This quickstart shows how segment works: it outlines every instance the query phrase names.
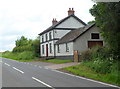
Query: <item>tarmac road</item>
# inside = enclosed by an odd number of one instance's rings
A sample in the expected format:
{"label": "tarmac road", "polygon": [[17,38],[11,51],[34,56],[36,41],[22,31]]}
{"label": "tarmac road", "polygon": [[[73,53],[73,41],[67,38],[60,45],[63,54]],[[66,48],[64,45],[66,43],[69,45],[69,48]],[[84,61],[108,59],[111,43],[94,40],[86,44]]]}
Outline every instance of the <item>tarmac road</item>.
{"label": "tarmac road", "polygon": [[0,64],[2,64],[2,87],[48,87],[50,89],[56,89],[58,87],[74,87],[72,88],[78,87],[76,88],[83,87],[102,87],[102,89],[103,89],[103,86],[106,89],[119,89],[114,87],[118,87],[116,86],[104,83],[81,77],[80,77],[73,75],[58,71],[58,70],[51,69],[44,67],[46,66],[35,65],[28,62],[20,62],[13,60],[4,58],[0,58]]}

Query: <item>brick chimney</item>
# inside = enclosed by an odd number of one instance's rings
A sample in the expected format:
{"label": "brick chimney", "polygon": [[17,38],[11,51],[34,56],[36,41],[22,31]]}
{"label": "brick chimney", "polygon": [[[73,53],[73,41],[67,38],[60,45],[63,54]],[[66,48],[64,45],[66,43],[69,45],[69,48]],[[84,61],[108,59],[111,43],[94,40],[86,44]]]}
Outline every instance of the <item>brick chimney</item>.
{"label": "brick chimney", "polygon": [[69,8],[68,13],[68,15],[74,14],[75,12],[73,8],[71,8],[73,9]]}
{"label": "brick chimney", "polygon": [[53,17],[52,24],[52,25],[56,24],[58,22],[55,17],[54,19]]}

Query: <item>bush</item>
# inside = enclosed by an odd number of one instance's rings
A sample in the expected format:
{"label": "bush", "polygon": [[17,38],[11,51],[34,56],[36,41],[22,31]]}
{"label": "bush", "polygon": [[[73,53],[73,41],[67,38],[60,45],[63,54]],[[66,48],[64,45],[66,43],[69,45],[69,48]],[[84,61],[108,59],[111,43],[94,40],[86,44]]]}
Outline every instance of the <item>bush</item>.
{"label": "bush", "polygon": [[97,46],[95,47],[90,50],[83,52],[81,56],[81,60],[86,61],[86,60],[88,61],[84,64],[87,66],[94,70],[94,71],[98,73],[105,74],[110,73],[116,70],[116,71],[120,70],[118,66],[117,67],[116,64],[118,65],[117,62],[118,61],[115,61],[113,56],[110,50],[107,48],[99,46]]}
{"label": "bush", "polygon": [[19,53],[18,58],[20,60],[27,60],[35,58],[34,57],[34,56],[33,52],[29,51],[26,51]]}
{"label": "bush", "polygon": [[92,58],[91,51],[89,50],[82,52],[80,58],[81,62],[82,61],[90,60]]}

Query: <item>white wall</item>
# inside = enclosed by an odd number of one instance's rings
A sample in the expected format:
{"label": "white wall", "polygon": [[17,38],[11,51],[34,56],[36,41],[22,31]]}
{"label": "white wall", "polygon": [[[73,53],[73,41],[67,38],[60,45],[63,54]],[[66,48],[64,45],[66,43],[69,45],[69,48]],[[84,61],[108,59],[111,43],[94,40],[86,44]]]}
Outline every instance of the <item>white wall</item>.
{"label": "white wall", "polygon": [[53,38],[53,30],[46,33],[41,35],[40,36],[40,42],[42,42],[42,35],[44,38],[44,43],[46,40],[46,35],[47,33],[48,39],[49,40],[50,40],[49,37],[49,33],[51,32],[52,39],[51,37],[52,40]]}
{"label": "white wall", "polygon": [[69,50],[69,52],[66,52],[66,44],[65,43],[61,44],[59,44],[60,53],[58,53],[57,46],[56,44],[55,48],[56,46],[55,50],[56,48],[56,56],[66,56],[73,55],[73,42],[69,42],[68,44]]}
{"label": "white wall", "polygon": [[[86,50],[88,50],[88,41],[100,41],[104,39],[100,36],[100,39],[91,39],[91,33],[99,33],[99,28],[95,26],[90,29],[85,33],[77,39],[75,40],[77,41],[75,41],[73,46],[74,50],[78,50],[79,52],[80,53]],[[104,46],[104,41],[103,44]]]}
{"label": "white wall", "polygon": [[[50,40],[49,37],[49,32],[51,32],[51,37],[52,35],[51,39],[53,39],[53,30],[48,32],[44,34],[43,33],[40,37],[40,43],[41,43],[43,44],[40,44],[40,55],[42,56],[46,56],[46,44],[48,44],[48,56],[54,56],[54,41],[45,42],[46,40],[46,35],[47,33],[48,38],[48,40]],[[49,45],[51,42],[52,48],[52,53],[50,53],[50,49]],[[44,54],[42,54],[42,45],[44,45]],[[42,38],[43,35],[44,37],[44,41],[45,43],[42,43]]]}
{"label": "white wall", "polygon": [[[41,56],[46,56],[46,44],[48,44],[48,56],[54,56],[54,41],[49,41],[49,42],[43,43],[39,46],[41,46],[40,48],[41,52]],[[52,53],[50,53],[50,44],[51,42],[52,48]],[[42,54],[42,49],[42,45],[44,45],[44,54]]]}
{"label": "white wall", "polygon": [[57,28],[77,28],[85,26],[73,17],[71,17],[56,27]]}

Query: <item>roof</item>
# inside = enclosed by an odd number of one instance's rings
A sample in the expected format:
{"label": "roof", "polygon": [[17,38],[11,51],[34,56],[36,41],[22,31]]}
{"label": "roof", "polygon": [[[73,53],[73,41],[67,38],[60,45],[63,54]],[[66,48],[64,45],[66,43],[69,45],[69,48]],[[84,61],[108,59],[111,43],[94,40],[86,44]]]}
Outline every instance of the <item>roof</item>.
{"label": "roof", "polygon": [[78,29],[73,30],[68,33],[59,40],[55,43],[57,44],[60,44],[74,41],[75,40],[87,31],[95,25],[96,24],[92,24],[90,25],[89,25],[82,27]]}
{"label": "roof", "polygon": [[73,17],[84,25],[86,25],[86,23],[84,22],[76,16],[73,14],[72,14],[68,16],[58,22],[58,23],[51,26],[39,34],[40,35],[44,34],[45,33],[50,31],[63,22],[68,19],[68,18]]}

